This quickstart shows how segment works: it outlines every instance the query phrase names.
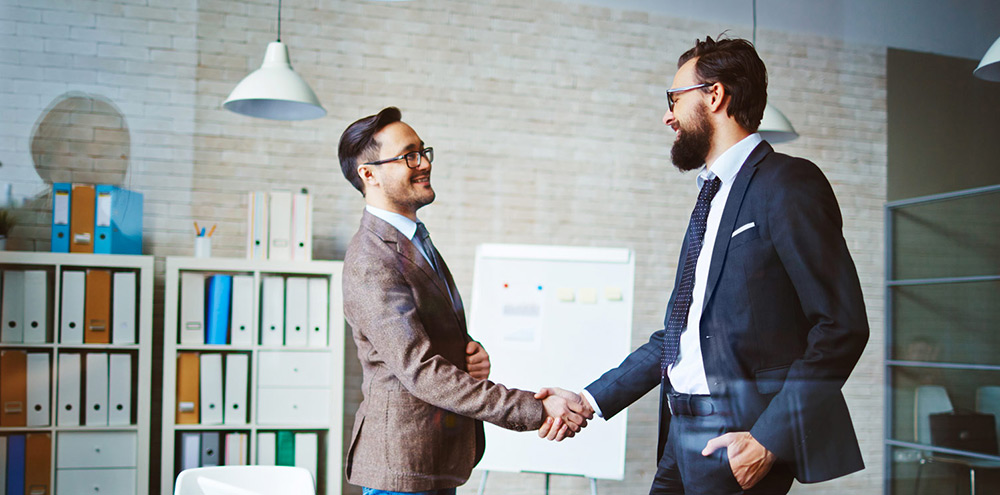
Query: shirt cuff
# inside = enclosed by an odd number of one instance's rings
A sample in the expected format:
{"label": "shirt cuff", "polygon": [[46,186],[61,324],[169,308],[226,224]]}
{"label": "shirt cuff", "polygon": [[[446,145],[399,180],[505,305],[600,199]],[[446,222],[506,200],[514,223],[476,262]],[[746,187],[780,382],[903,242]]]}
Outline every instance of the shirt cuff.
{"label": "shirt cuff", "polygon": [[587,400],[597,416],[602,418],[604,417],[596,401],[592,395],[586,389],[582,389],[581,394]]}

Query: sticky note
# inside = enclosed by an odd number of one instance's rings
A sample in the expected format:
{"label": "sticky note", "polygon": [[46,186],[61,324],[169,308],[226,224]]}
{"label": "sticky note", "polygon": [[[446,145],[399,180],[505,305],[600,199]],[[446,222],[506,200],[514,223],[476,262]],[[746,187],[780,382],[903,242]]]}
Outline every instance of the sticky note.
{"label": "sticky note", "polygon": [[573,302],[575,299],[574,289],[570,288],[558,288],[557,291],[557,299],[562,302]]}
{"label": "sticky note", "polygon": [[580,301],[585,304],[597,304],[597,289],[593,288],[580,288]]}
{"label": "sticky note", "polygon": [[605,287],[605,298],[609,301],[621,301],[623,298],[622,289],[619,287]]}

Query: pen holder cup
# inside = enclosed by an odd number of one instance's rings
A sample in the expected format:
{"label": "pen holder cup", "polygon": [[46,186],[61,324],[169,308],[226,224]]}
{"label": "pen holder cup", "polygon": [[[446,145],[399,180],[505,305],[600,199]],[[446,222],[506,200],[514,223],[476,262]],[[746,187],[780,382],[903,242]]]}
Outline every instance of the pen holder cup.
{"label": "pen holder cup", "polygon": [[194,240],[194,257],[199,258],[206,258],[211,257],[211,250],[212,246],[210,237],[204,236],[196,236]]}

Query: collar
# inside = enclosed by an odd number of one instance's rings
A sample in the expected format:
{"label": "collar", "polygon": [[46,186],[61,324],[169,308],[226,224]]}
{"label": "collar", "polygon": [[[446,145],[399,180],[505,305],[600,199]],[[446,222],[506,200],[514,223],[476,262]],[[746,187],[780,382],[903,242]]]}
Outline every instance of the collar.
{"label": "collar", "polygon": [[366,210],[373,215],[385,221],[394,227],[408,239],[412,241],[417,228],[416,222],[402,215],[375,207],[370,205],[366,205]]}
{"label": "collar", "polygon": [[724,184],[731,184],[745,161],[762,140],[760,133],[753,133],[732,146],[716,159],[710,171],[706,166],[702,168],[697,177],[697,184],[700,189],[706,180],[710,180],[717,175]]}

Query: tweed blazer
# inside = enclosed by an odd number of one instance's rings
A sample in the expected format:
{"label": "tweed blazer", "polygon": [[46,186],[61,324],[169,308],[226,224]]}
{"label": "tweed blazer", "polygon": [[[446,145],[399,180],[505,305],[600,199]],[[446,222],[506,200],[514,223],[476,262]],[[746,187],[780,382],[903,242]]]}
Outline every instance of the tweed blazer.
{"label": "tweed blazer", "polygon": [[544,419],[544,408],[531,392],[511,389],[487,380],[476,379],[467,373],[465,347],[470,340],[461,299],[450,273],[439,253],[447,280],[447,287],[413,243],[390,224],[365,211],[359,228],[346,251],[343,276],[344,314],[352,330],[363,372],[363,399],[356,415],[345,467],[349,483],[382,490],[412,492],[451,488],[465,483],[485,450],[482,420],[516,431],[539,429]]}

